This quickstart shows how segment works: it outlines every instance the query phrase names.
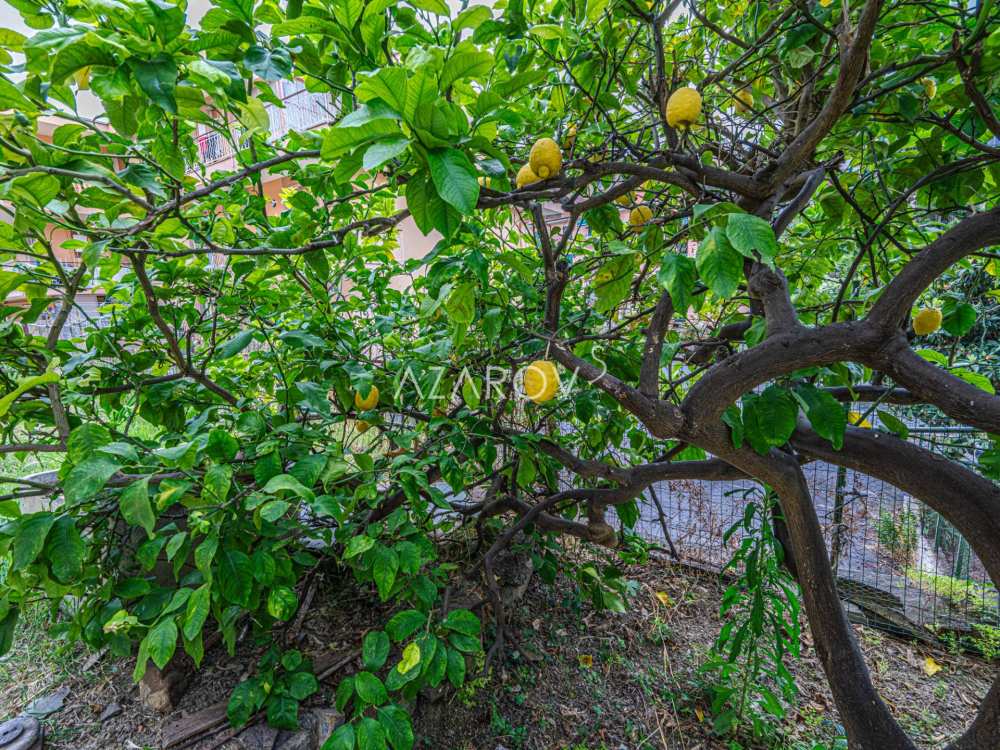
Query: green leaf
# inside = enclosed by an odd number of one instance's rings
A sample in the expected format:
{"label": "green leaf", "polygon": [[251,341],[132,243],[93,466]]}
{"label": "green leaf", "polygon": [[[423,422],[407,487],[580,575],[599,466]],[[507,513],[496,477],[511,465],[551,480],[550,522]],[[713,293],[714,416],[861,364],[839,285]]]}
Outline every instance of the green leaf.
{"label": "green leaf", "polygon": [[247,606],[253,582],[253,564],[248,556],[243,552],[224,546],[218,555],[219,563],[219,573],[217,579],[223,597],[228,601],[241,606]]}
{"label": "green leaf", "polygon": [[118,470],[120,465],[118,459],[104,454],[95,454],[74,467],[67,476],[63,486],[66,500],[69,504],[73,504],[91,499]]}
{"label": "green leaf", "polygon": [[93,66],[116,66],[117,62],[112,54],[103,48],[93,46],[86,37],[59,48],[53,59],[50,79],[53,84],[60,85],[64,83],[67,78],[82,68]]}
{"label": "green leaf", "polygon": [[386,661],[390,650],[390,642],[388,637],[384,631],[376,630],[368,632],[365,636],[362,643],[362,659],[365,669],[375,672],[383,667]]}
{"label": "green leaf", "polygon": [[404,113],[407,93],[407,74],[405,68],[392,66],[384,68],[370,75],[361,74],[355,92],[359,100],[367,102],[377,99],[381,100],[398,113]]}
{"label": "green leaf", "polygon": [[635,255],[630,253],[616,256],[604,264],[597,272],[594,278],[594,293],[596,297],[595,311],[602,314],[610,312],[628,295],[634,274],[635,268]]}
{"label": "green leaf", "polygon": [[761,258],[768,262],[775,256],[778,250],[778,244],[773,230],[770,224],[763,219],[754,215],[745,213],[733,213],[728,216],[726,227],[726,236],[733,248],[746,257],[753,259],[755,251],[760,254]]}
{"label": "green leaf", "polygon": [[210,584],[206,583],[197,588],[188,599],[183,627],[184,638],[190,641],[195,639],[201,632],[209,614],[211,601],[211,589]]}
{"label": "green leaf", "polygon": [[464,152],[453,148],[441,148],[428,151],[427,156],[432,180],[438,194],[443,200],[463,214],[471,214],[477,205],[480,190],[475,169]]}
{"label": "green leaf", "polygon": [[440,91],[447,91],[456,81],[467,78],[475,78],[480,79],[489,74],[493,67],[494,57],[489,52],[471,50],[458,52],[448,59],[442,69],[440,77]]}
{"label": "green leaf", "polygon": [[172,58],[162,54],[147,61],[133,59],[129,61],[129,66],[134,77],[145,94],[156,104],[166,111],[172,114],[177,114],[177,106],[174,94],[178,73],[176,64]]}
{"label": "green leaf", "polygon": [[464,28],[468,28],[475,29],[484,22],[492,18],[492,13],[489,7],[484,5],[473,5],[460,12],[452,22],[452,29],[457,32]]}
{"label": "green leaf", "polygon": [[71,516],[60,516],[49,531],[46,541],[46,556],[49,561],[53,577],[61,583],[68,583],[82,576],[86,548],[75,521]]}
{"label": "green leaf", "polygon": [[376,706],[384,703],[388,697],[385,687],[380,679],[369,671],[362,671],[355,675],[355,690],[359,698],[367,704]]}
{"label": "green leaf", "polygon": [[149,478],[145,477],[134,482],[123,491],[119,499],[119,509],[124,520],[131,525],[143,528],[146,532],[148,537],[152,539],[156,519],[150,501],[148,491]]}
{"label": "green leaf", "polygon": [[289,492],[310,502],[315,499],[315,495],[313,491],[301,484],[301,482],[293,476],[289,474],[281,474],[270,479],[261,491],[267,494],[275,494],[285,491]]}
{"label": "green leaf", "polygon": [[201,495],[202,503],[221,505],[226,502],[232,483],[232,469],[227,464],[211,464],[203,476],[203,485]]}
{"label": "green leaf", "polygon": [[[59,378],[58,374],[54,372],[47,372],[40,375],[26,377],[18,379],[16,388],[12,391],[4,395],[0,400],[0,417],[2,417],[7,413],[14,402],[21,394],[31,389],[44,384],[57,382]],[[44,203],[38,203],[43,207],[48,201],[47,199]],[[27,175],[28,178],[34,175]]]}
{"label": "green leaf", "polygon": [[909,437],[909,429],[905,423],[897,417],[890,413],[884,410],[878,410],[877,413],[882,424],[890,432],[905,440]]}
{"label": "green leaf", "polygon": [[237,684],[232,693],[227,708],[227,716],[232,726],[237,727],[243,726],[263,704],[267,696],[257,677]]}
{"label": "green leaf", "polygon": [[385,631],[394,642],[399,642],[410,636],[426,624],[426,615],[414,609],[402,611],[393,616],[386,624]]}
{"label": "green leaf", "polygon": [[289,679],[289,691],[293,698],[300,701],[304,700],[319,690],[319,684],[315,676],[309,672],[301,671],[293,673]]}
{"label": "green leaf", "polygon": [[280,48],[271,50],[255,45],[248,48],[244,56],[243,62],[246,67],[265,81],[275,81],[287,78],[291,75],[292,67],[292,59],[287,50]]}
{"label": "green leaf", "polygon": [[942,310],[942,327],[951,335],[960,337],[966,335],[975,325],[977,318],[977,311],[972,305],[949,298],[945,300]]}
{"label": "green leaf", "polygon": [[10,608],[3,617],[0,617],[0,657],[5,656],[10,650],[13,644],[13,640],[19,615],[19,607],[15,605]]}
{"label": "green leaf", "polygon": [[358,127],[377,120],[401,120],[401,113],[385,102],[379,99],[374,99],[369,103],[365,103],[341,119],[337,124],[336,128],[353,127]]}
{"label": "green leaf", "polygon": [[794,432],[798,409],[798,403],[786,389],[776,386],[771,386],[759,395],[749,395],[743,398],[743,421],[747,439],[753,448],[762,455],[766,455],[772,447],[784,445]]}
{"label": "green leaf", "polygon": [[384,729],[378,721],[369,717],[364,717],[359,721],[357,729],[357,736],[358,750],[386,750],[386,741]]}
{"label": "green leaf", "polygon": [[369,147],[365,152],[362,162],[362,167],[366,172],[377,168],[406,151],[409,145],[409,141],[406,137],[400,136],[395,138],[377,142]]}
{"label": "green leaf", "polygon": [[470,636],[479,636],[481,629],[481,624],[479,618],[469,610],[463,609],[458,609],[450,611],[442,622],[443,627]]}
{"label": "green leaf", "polygon": [[696,258],[696,265],[701,277],[712,292],[722,298],[728,298],[735,293],[742,275],[743,258],[732,246],[721,228],[715,227],[708,233],[699,246]]}
{"label": "green leaf", "polygon": [[366,535],[360,534],[350,539],[346,547],[344,555],[344,559],[350,559],[359,555],[374,547],[375,541]]}
{"label": "green leaf", "polygon": [[459,284],[451,291],[444,304],[444,308],[451,322],[457,326],[466,327],[472,323],[475,315],[478,284],[472,281],[467,281]]}
{"label": "green leaf", "polygon": [[830,442],[835,450],[840,450],[843,445],[844,434],[847,426],[847,412],[842,404],[829,393],[807,384],[803,384],[796,387],[793,393],[802,405],[806,416],[815,432]]}
{"label": "green leaf", "polygon": [[380,544],[375,550],[372,570],[375,583],[381,600],[387,601],[395,582],[399,564],[398,557],[395,551]]}
{"label": "green leaf", "polygon": [[267,721],[270,726],[280,729],[291,731],[298,729],[299,725],[298,715],[299,703],[292,696],[273,694],[267,699]]}
{"label": "green leaf", "polygon": [[4,78],[0,78],[0,109],[13,109],[31,112],[36,109],[29,99],[13,84]]}
{"label": "green leaf", "polygon": [[745,431],[740,410],[736,405],[731,404],[724,412],[722,418],[723,423],[729,426],[732,443],[735,448],[739,448],[743,442]]}
{"label": "green leaf", "polygon": [[252,329],[247,329],[242,331],[221,345],[217,351],[217,359],[226,359],[235,356],[244,350],[252,342],[255,331]]}
{"label": "green leaf", "polygon": [[355,734],[352,724],[346,723],[338,727],[322,745],[321,750],[354,750],[355,746]]}
{"label": "green leaf", "polygon": [[691,304],[692,294],[697,278],[697,269],[694,259],[679,253],[668,253],[663,256],[660,270],[657,277],[660,284],[670,295],[673,305],[675,314],[684,316]]}
{"label": "green leaf", "polygon": [[394,750],[412,750],[414,743],[414,735],[411,721],[409,715],[401,708],[395,705],[390,705],[377,710],[377,718],[384,730],[389,744]]}
{"label": "green leaf", "polygon": [[148,633],[145,639],[148,654],[159,669],[163,669],[173,656],[177,644],[178,630],[173,617],[167,617],[160,620]]}
{"label": "green leaf", "polygon": [[235,457],[239,449],[239,443],[226,429],[220,428],[210,430],[205,449],[205,453],[214,459],[221,461],[230,461]]}
{"label": "green leaf", "polygon": [[290,620],[298,608],[298,599],[294,591],[290,588],[286,586],[279,586],[272,589],[268,595],[267,604],[268,613],[277,620],[284,621]]}
{"label": "green leaf", "polygon": [[44,548],[47,536],[56,519],[53,514],[46,512],[41,512],[22,516],[18,521],[12,549],[12,571],[22,570],[33,563],[37,558]]}
{"label": "green leaf", "polygon": [[452,686],[457,689],[461,687],[465,681],[466,667],[465,656],[459,651],[452,649],[448,649],[447,654],[447,677]]}
{"label": "green leaf", "polygon": [[442,0],[408,0],[409,4],[416,8],[427,11],[436,15],[443,16],[448,16],[450,13],[447,4]]}
{"label": "green leaf", "polygon": [[357,127],[332,127],[325,130],[321,147],[321,158],[326,161],[332,161],[362,145],[391,136],[398,136],[400,132],[399,124],[391,120],[380,119]]}

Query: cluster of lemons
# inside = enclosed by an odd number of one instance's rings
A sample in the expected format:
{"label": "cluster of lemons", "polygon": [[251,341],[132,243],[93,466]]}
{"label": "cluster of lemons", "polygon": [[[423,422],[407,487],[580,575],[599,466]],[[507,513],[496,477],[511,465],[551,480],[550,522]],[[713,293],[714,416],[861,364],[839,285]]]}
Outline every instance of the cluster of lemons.
{"label": "cluster of lemons", "polygon": [[550,138],[541,138],[532,146],[529,156],[529,161],[521,167],[516,177],[516,184],[518,188],[558,175],[562,165],[562,152],[557,142]]}

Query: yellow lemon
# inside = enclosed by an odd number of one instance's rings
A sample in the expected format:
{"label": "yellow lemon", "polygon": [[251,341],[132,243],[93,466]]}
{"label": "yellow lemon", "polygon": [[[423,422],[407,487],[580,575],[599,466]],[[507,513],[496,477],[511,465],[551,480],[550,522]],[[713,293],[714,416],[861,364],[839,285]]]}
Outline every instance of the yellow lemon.
{"label": "yellow lemon", "polygon": [[565,141],[565,147],[567,150],[571,149],[575,143],[576,138],[577,134],[577,127],[575,124],[571,124],[566,132]]}
{"label": "yellow lemon", "polygon": [[856,411],[849,411],[848,420],[850,424],[867,429],[871,429],[872,425],[867,419],[863,419],[861,414]]}
{"label": "yellow lemon", "polygon": [[356,428],[359,433],[363,433],[369,430],[372,424],[362,420],[356,421]]}
{"label": "yellow lemon", "polygon": [[651,208],[646,205],[641,205],[631,209],[629,216],[629,224],[633,229],[637,229],[643,226],[653,218],[653,213]]}
{"label": "yellow lemon", "polygon": [[91,73],[90,65],[77,70],[73,75],[75,81],[79,90],[88,90],[90,87],[90,71]]}
{"label": "yellow lemon", "polygon": [[559,376],[554,363],[547,360],[536,360],[529,365],[524,372],[523,385],[525,395],[534,402],[540,404],[551,400],[555,395],[560,385]]}
{"label": "yellow lemon", "polygon": [[942,321],[942,315],[941,311],[935,308],[923,308],[913,316],[913,327],[916,334],[921,336],[933,333],[940,328]]}
{"label": "yellow lemon", "polygon": [[562,161],[559,145],[552,138],[541,138],[532,146],[529,156],[529,163],[532,171],[541,179],[546,179],[559,173]]}
{"label": "yellow lemon", "polygon": [[362,397],[359,391],[354,393],[354,403],[358,410],[365,411],[373,409],[377,406],[379,399],[379,391],[377,387],[373,386],[366,398]]}
{"label": "yellow lemon", "polygon": [[934,99],[937,92],[937,83],[933,78],[925,77],[918,80],[923,87],[926,95],[928,99]]}
{"label": "yellow lemon", "polygon": [[520,188],[539,181],[540,179],[532,170],[530,164],[526,162],[520,169],[516,177],[516,186]]}
{"label": "yellow lemon", "polygon": [[832,0],[819,0],[820,5],[823,7],[828,7],[832,2]]}
{"label": "yellow lemon", "polygon": [[751,91],[745,88],[737,92],[734,97],[736,101],[735,106],[736,113],[744,114],[748,112],[753,108],[755,100]]}
{"label": "yellow lemon", "polygon": [[625,194],[614,199],[615,203],[622,206],[630,206],[634,201],[634,195],[630,192]]}
{"label": "yellow lemon", "polygon": [[672,127],[686,128],[693,124],[700,116],[702,105],[702,98],[698,91],[690,87],[682,87],[673,92],[668,99],[665,112],[668,124]]}

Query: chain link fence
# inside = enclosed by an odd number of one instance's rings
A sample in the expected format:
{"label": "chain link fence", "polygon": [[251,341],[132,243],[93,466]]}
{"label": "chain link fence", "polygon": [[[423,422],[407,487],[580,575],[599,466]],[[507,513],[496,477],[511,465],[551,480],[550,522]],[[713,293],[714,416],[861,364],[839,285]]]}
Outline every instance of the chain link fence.
{"label": "chain link fence", "polygon": [[[878,479],[821,461],[803,466],[826,538],[841,595],[853,620],[924,639],[935,633],[973,634],[985,626],[1000,627],[998,593],[969,544],[949,522],[914,497]],[[760,488],[750,480],[717,482],[678,480],[658,483],[643,497],[636,532],[667,550],[681,561],[719,570],[728,562],[742,538],[738,532],[724,542],[725,532],[742,519],[749,494]],[[910,440],[922,447],[974,467],[980,453],[990,446],[987,435],[967,428],[921,425],[910,417]]]}

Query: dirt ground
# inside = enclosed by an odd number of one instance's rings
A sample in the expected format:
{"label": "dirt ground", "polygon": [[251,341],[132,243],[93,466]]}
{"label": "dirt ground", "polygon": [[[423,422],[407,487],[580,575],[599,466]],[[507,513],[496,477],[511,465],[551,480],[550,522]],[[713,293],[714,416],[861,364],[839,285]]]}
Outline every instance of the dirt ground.
{"label": "dirt ground", "polygon": [[[626,571],[638,585],[628,613],[595,612],[566,579],[548,587],[535,578],[512,614],[514,641],[503,664],[486,676],[480,675],[464,691],[420,699],[414,709],[418,747],[437,750],[721,750],[733,748],[787,748],[797,750],[839,749],[837,715],[807,632],[803,631],[802,655],[792,666],[800,692],[785,721],[763,739],[714,736],[708,692],[712,676],[698,671],[720,627],[718,608],[723,588],[716,575],[657,561]],[[159,748],[164,718],[142,707],[131,681],[132,660],[107,658],[98,659],[78,648],[63,649],[43,632],[47,613],[33,612],[23,619],[12,653],[0,661],[0,720],[19,714],[32,700],[68,685],[64,707],[46,718],[47,748],[82,750]],[[922,747],[939,748],[965,727],[996,670],[978,660],[890,638],[872,630],[859,628],[859,637],[880,692]],[[304,651],[346,653],[356,648],[363,630],[384,621],[385,615],[366,592],[328,580],[318,590],[295,644]],[[206,656],[204,669],[182,700],[178,710],[198,710],[223,699],[255,662],[255,646],[248,640],[234,659],[216,648]],[[329,705],[340,675],[333,675],[311,702]],[[931,677],[925,672],[925,658],[930,655],[942,669]],[[195,746],[201,750],[217,745],[216,739]]]}

